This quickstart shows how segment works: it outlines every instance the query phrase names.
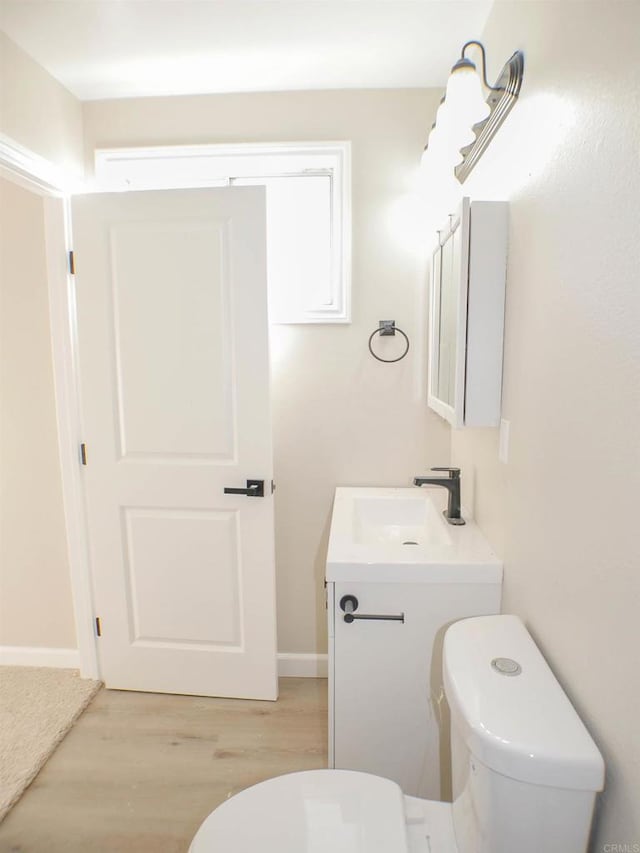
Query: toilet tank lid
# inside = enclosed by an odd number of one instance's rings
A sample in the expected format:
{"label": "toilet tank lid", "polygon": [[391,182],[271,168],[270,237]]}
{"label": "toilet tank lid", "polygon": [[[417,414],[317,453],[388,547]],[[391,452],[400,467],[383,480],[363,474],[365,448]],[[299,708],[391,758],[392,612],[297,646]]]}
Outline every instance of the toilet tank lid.
{"label": "toilet tank lid", "polygon": [[604,762],[599,750],[528,632],[518,617],[511,615],[467,618],[450,626],[445,634],[443,663],[445,689],[452,716],[452,727],[457,728],[472,754],[487,767],[509,777],[528,783],[575,790],[600,791],[604,783]]}

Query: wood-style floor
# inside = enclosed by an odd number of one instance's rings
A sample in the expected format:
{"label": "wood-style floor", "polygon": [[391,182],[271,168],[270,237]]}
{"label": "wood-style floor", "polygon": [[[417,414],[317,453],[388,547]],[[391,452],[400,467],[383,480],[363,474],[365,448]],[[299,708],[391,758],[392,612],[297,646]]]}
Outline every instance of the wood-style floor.
{"label": "wood-style floor", "polygon": [[266,778],[293,771],[327,767],[327,700],[325,679],[286,679],[280,681],[280,699],[276,702],[215,699],[102,690],[89,707],[0,826],[0,853],[185,853],[200,823],[215,807],[233,793]]}

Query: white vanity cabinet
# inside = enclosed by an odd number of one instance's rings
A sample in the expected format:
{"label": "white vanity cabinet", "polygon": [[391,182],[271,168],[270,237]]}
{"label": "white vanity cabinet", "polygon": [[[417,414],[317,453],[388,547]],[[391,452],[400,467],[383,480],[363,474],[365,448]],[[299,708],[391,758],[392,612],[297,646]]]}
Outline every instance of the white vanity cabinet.
{"label": "white vanity cabinet", "polygon": [[[436,584],[343,582],[328,584],[328,606],[332,612],[333,630],[329,640],[333,723],[331,767],[360,770],[394,779],[406,794],[438,800],[449,792],[442,790],[440,748],[448,746],[448,729],[442,731],[440,699],[442,695],[442,643],[445,630],[451,623],[467,616],[500,613],[500,584]],[[345,623],[339,600],[347,594],[358,599],[358,612],[376,615],[404,615],[404,621],[364,620]]]}
{"label": "white vanity cabinet", "polygon": [[442,785],[440,750],[448,748],[448,715],[442,705],[442,646],[444,631],[452,622],[470,616],[500,613],[502,565],[471,520],[463,527],[449,527],[441,515],[447,499],[443,489],[390,489],[338,488],[335,496],[326,573],[329,637],[329,766],[364,771],[396,780],[406,794],[438,800],[450,794],[446,781],[448,760],[442,766],[446,783]]}
{"label": "white vanity cabinet", "polygon": [[508,225],[508,206],[507,202],[475,201],[464,198],[459,209],[451,215],[438,233],[438,244],[432,258],[430,294],[428,405],[455,427],[489,427],[500,424]]}

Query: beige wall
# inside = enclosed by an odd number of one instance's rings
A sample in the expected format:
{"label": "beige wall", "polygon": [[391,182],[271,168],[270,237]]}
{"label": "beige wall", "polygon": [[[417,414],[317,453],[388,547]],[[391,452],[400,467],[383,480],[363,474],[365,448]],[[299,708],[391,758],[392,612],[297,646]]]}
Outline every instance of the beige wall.
{"label": "beige wall", "polygon": [[77,174],[82,171],[82,111],[80,102],[38,64],[4,34],[0,31],[0,132],[19,144],[53,163],[64,171]]}
{"label": "beige wall", "polygon": [[0,178],[0,470],[2,474],[0,485],[0,645],[72,648],[76,645],[63,513],[51,350],[42,198]]}
{"label": "beige wall", "polygon": [[[424,91],[370,91],[187,97],[85,103],[85,138],[88,158],[95,147],[160,144],[349,139],[353,146],[353,324],[348,326],[281,326],[272,328],[279,648],[283,652],[323,652],[327,649],[323,586],[326,541],[333,493],[335,485],[380,484],[405,485],[418,472],[449,457],[449,437],[443,424],[426,409],[422,393],[421,314],[424,268],[416,252],[408,250],[406,229],[398,227],[398,215],[437,103],[437,94]],[[380,319],[392,318],[407,332],[413,345],[409,357],[396,365],[382,365],[367,353],[367,338]]]}
{"label": "beige wall", "polygon": [[606,844],[640,844],[640,645],[638,634],[640,599],[640,554],[636,519],[640,486],[640,233],[639,229],[640,169],[640,6],[636,3],[497,3],[483,35],[495,78],[501,63],[518,47],[526,52],[525,79],[521,100],[466,187],[477,197],[505,197],[511,201],[503,413],[511,423],[511,449],[507,466],[497,460],[497,430],[453,432],[453,460],[462,467],[466,501],[473,504],[479,523],[505,559],[504,609],[522,615],[606,756],[608,779],[593,851],[604,851]]}

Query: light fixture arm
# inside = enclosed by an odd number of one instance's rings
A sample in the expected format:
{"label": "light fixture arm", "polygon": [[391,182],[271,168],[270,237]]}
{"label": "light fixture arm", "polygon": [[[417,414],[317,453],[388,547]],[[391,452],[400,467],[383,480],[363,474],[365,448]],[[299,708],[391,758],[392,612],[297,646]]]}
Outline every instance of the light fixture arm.
{"label": "light fixture arm", "polygon": [[481,42],[474,40],[470,40],[463,45],[460,58],[465,59],[465,52],[468,47],[475,46],[480,49],[482,57],[482,78],[483,84],[488,90],[496,91],[497,87],[492,86],[488,83],[486,75],[486,54],[484,46]]}

